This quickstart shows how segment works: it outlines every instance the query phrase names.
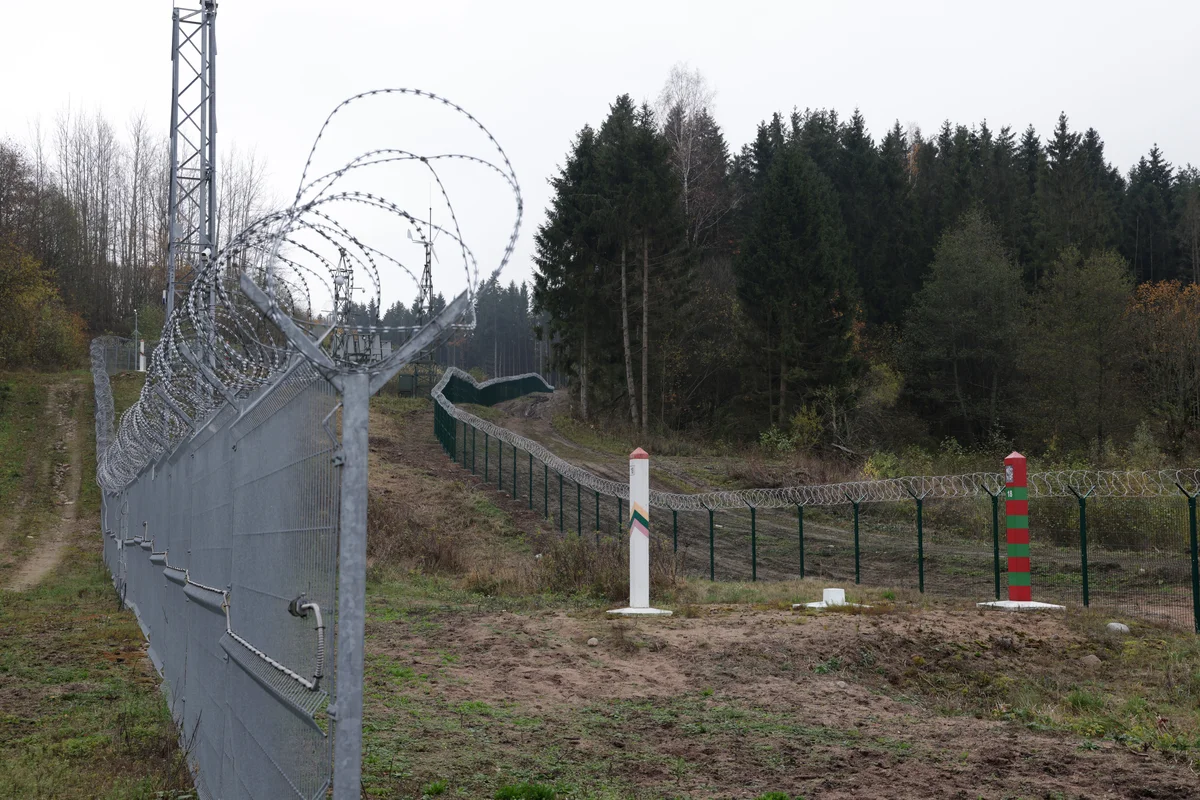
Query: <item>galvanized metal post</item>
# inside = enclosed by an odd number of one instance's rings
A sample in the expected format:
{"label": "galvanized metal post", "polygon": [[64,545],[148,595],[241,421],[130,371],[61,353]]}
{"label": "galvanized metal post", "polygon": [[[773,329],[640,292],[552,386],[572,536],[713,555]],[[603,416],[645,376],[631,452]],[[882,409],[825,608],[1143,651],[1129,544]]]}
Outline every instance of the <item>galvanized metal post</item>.
{"label": "galvanized metal post", "polygon": [[519,475],[518,472],[517,455],[518,451],[515,444],[512,449],[512,471],[513,475],[512,480],[512,495],[514,500],[518,499],[518,479]]}
{"label": "galvanized metal post", "polygon": [[797,504],[798,526],[800,579],[804,579],[805,575],[805,557],[804,534],[804,526],[803,505]]}
{"label": "galvanized metal post", "polygon": [[335,708],[333,797],[337,800],[358,800],[361,796],[363,693],[367,525],[369,377],[366,372],[342,375],[342,422],[338,589],[336,698],[331,711]]}
{"label": "galvanized metal post", "polygon": [[560,533],[564,532],[564,518],[563,487],[563,477],[561,473],[558,473],[559,493],[559,499],[558,520]]}
{"label": "galvanized metal post", "polygon": [[498,438],[498,483],[497,487],[498,491],[503,491],[503,440]]}
{"label": "galvanized metal post", "polygon": [[549,519],[548,492],[548,465],[543,462],[544,472],[543,488],[544,490],[544,519]]}
{"label": "galvanized metal post", "polygon": [[476,427],[472,425],[471,432],[472,430],[471,443],[472,448],[471,469],[472,475],[476,475],[476,460],[475,456],[476,452]]}
{"label": "galvanized metal post", "polygon": [[672,510],[673,522],[673,553],[677,553],[678,549],[678,527],[677,510]]}
{"label": "galvanized metal post", "polygon": [[623,499],[619,497],[617,499],[618,503],[617,518],[617,532],[620,533],[623,527],[624,520],[623,511]]}
{"label": "galvanized metal post", "polygon": [[579,482],[575,480],[577,491],[577,535],[582,536],[582,516],[581,493],[581,487]]}
{"label": "galvanized metal post", "polygon": [[528,509],[532,511],[533,497],[533,459],[532,452],[529,452],[528,489]]}

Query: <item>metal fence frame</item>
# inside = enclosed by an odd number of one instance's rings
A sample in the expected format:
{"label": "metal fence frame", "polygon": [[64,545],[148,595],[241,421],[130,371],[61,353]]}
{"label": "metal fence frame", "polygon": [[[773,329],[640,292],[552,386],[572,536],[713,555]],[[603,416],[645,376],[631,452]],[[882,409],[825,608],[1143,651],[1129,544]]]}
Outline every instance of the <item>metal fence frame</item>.
{"label": "metal fence frame", "polygon": [[[334,416],[341,403],[334,389],[308,362],[296,360],[292,367],[242,402],[225,404],[175,447],[152,462],[123,491],[102,493],[103,555],[123,602],[133,611],[149,644],[149,657],[163,679],[163,690],[185,747],[200,798],[324,798],[332,780],[331,698],[356,688],[337,685],[330,657],[334,626],[341,483],[336,471],[343,454]],[[112,401],[103,342],[93,345],[98,449],[112,442]]]}

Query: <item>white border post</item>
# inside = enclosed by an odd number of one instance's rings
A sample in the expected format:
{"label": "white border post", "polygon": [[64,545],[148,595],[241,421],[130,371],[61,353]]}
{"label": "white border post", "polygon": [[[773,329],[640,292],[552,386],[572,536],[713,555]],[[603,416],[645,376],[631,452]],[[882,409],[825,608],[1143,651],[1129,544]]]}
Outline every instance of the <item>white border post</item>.
{"label": "white border post", "polygon": [[649,455],[639,447],[630,456],[629,529],[630,602],[628,608],[609,610],[608,614],[625,615],[671,615],[670,611],[652,608],[649,602],[650,580],[649,567],[650,563]]}

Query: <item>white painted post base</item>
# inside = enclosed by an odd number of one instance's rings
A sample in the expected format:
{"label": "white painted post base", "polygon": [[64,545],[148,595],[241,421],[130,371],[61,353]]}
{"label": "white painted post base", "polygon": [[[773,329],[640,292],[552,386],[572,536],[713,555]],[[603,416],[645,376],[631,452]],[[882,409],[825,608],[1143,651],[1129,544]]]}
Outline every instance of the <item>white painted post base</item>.
{"label": "white painted post base", "polygon": [[804,608],[821,609],[840,606],[869,608],[871,606],[866,606],[846,602],[844,589],[838,588],[827,588],[823,590],[823,600],[804,604],[792,604],[792,610],[799,610]]}
{"label": "white painted post base", "polygon": [[671,616],[673,611],[654,608],[641,608],[625,607],[627,608],[616,609],[607,611],[607,614],[621,616]]}
{"label": "white painted post base", "polygon": [[1021,601],[1004,600],[1000,601],[982,602],[977,604],[977,608],[1013,612],[1048,611],[1065,611],[1065,606],[1035,601]]}

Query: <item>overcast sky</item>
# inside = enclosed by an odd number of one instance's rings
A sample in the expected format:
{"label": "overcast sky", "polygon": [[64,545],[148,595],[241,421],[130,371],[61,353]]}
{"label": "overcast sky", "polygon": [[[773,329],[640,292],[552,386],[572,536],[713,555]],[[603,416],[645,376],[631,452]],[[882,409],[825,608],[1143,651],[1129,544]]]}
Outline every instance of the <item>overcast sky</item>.
{"label": "overcast sky", "polygon": [[[858,106],[876,138],[896,120],[933,133],[944,119],[1050,132],[1061,110],[1078,130],[1096,127],[1106,142],[1108,158],[1124,172],[1157,141],[1172,163],[1200,162],[1200,2],[747,2],[455,2],[220,0],[218,19],[219,142],[255,148],[268,160],[272,194],[280,201],[293,195],[306,153],[320,123],[335,103],[361,90],[394,86],[417,87],[441,93],[464,106],[489,127],[510,156],[525,193],[526,215],[517,252],[504,277],[528,279],[533,231],[542,219],[549,194],[546,182],[583,123],[599,124],[614,96],[628,91],[636,100],[655,99],[672,65],[681,61],[701,70],[716,91],[716,115],[733,152],[753,136],[756,124],[775,110],[828,106],[847,116]],[[140,111],[165,133],[169,120],[171,7],[169,0],[5,2],[0,56],[0,135],[25,140],[32,118],[49,122],[65,107],[101,111],[118,126]],[[374,132],[391,146],[437,141],[439,123],[414,110],[399,129]],[[482,214],[467,233],[488,240],[480,256],[494,260],[507,235],[511,209],[504,205],[490,218]],[[460,272],[434,284],[449,293],[463,284]],[[429,192],[425,181],[404,188],[416,199]]]}

